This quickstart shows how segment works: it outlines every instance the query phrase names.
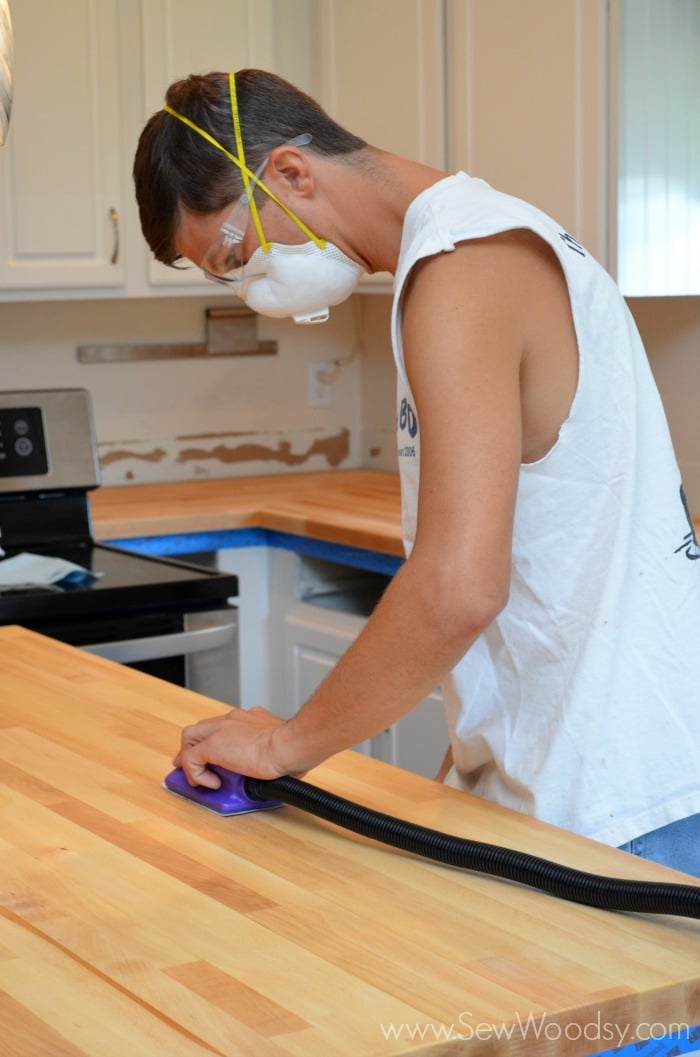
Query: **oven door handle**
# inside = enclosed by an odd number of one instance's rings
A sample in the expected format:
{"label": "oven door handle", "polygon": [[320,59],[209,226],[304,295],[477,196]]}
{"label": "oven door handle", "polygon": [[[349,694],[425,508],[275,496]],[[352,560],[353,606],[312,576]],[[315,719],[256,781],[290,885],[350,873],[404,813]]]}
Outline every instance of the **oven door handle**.
{"label": "oven door handle", "polygon": [[87,645],[82,647],[86,652],[124,664],[146,661],[202,652],[228,646],[236,646],[238,631],[237,622],[224,625],[187,631],[178,633]]}

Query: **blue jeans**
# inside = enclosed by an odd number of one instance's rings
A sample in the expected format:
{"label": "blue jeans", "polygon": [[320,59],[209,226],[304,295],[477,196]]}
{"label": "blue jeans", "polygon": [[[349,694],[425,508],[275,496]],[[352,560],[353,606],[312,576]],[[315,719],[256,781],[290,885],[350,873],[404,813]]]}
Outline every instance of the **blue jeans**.
{"label": "blue jeans", "polygon": [[700,814],[696,814],[640,836],[619,847],[623,850],[667,866],[693,876],[700,877]]}

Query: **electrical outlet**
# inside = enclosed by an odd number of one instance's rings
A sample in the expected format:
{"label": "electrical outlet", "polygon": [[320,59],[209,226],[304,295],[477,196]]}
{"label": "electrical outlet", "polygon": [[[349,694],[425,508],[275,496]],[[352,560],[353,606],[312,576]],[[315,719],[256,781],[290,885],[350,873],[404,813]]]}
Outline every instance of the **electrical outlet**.
{"label": "electrical outlet", "polygon": [[334,367],[332,363],[326,362],[313,362],[308,364],[308,381],[307,402],[310,407],[331,407],[333,396],[333,385],[331,379]]}

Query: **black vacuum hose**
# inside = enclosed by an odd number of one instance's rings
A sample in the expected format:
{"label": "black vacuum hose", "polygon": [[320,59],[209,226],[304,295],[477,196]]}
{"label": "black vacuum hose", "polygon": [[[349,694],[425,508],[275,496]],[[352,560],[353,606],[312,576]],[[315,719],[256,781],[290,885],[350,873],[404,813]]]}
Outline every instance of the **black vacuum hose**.
{"label": "black vacuum hose", "polygon": [[458,837],[402,820],[352,802],[311,784],[289,776],[271,780],[245,778],[246,795],[256,801],[277,800],[299,808],[358,834],[444,864],[506,878],[572,901],[608,910],[666,914],[700,918],[700,886],[636,881],[593,874],[571,868],[522,852]]}

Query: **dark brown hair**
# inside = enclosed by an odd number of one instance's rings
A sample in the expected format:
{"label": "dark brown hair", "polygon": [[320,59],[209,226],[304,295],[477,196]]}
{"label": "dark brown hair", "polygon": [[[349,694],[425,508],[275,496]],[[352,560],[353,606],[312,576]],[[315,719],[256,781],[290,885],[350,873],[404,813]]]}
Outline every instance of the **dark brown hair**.
{"label": "dark brown hair", "polygon": [[[223,153],[175,117],[162,110],[151,116],[140,137],[134,161],[133,175],[143,235],[157,259],[172,265],[178,258],[174,244],[181,204],[198,213],[219,212],[243,192],[240,170]],[[329,156],[346,155],[363,149],[367,144],[335,123],[313,99],[277,75],[249,68],[235,73],[235,83],[247,168],[255,171],[272,149],[305,132],[312,135],[309,151]],[[204,75],[193,75],[170,86],[165,97],[168,105],[212,135],[226,149],[237,156],[232,117],[228,73],[214,72]]]}

